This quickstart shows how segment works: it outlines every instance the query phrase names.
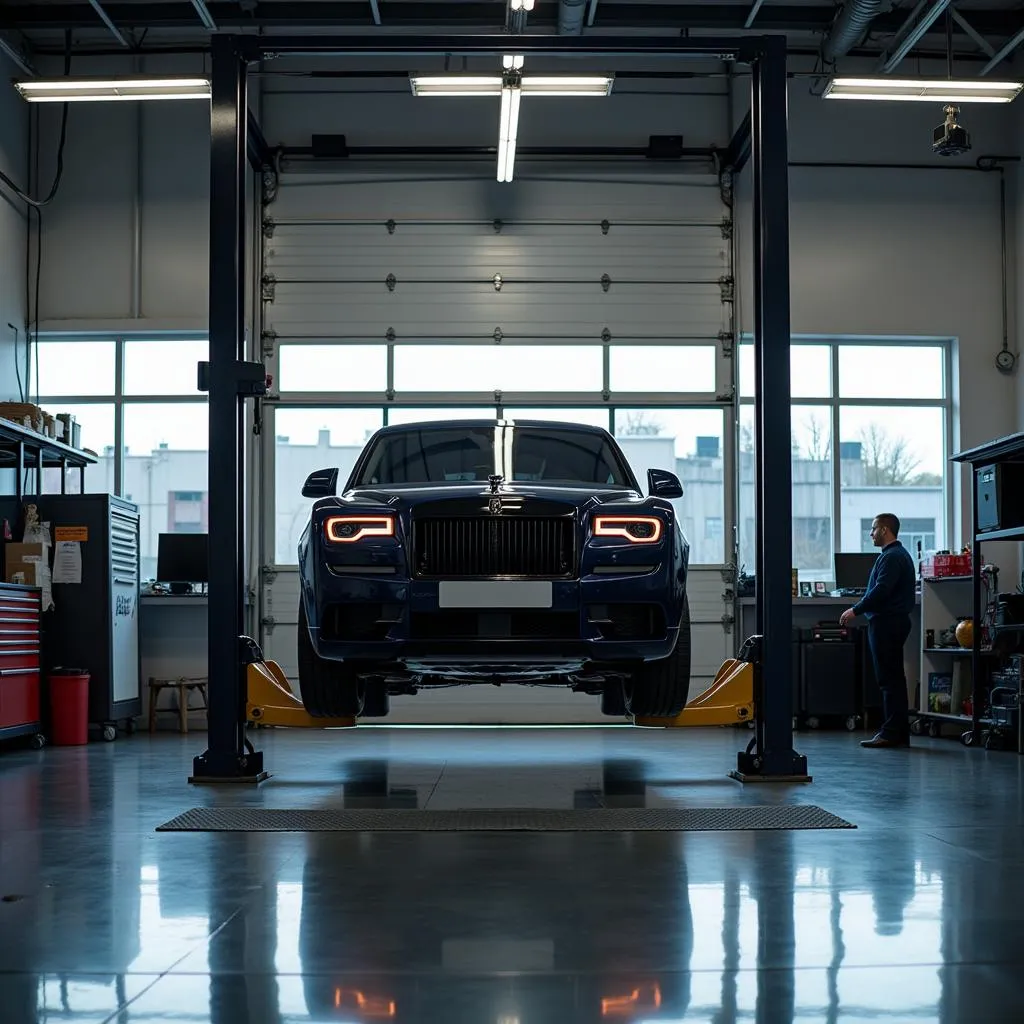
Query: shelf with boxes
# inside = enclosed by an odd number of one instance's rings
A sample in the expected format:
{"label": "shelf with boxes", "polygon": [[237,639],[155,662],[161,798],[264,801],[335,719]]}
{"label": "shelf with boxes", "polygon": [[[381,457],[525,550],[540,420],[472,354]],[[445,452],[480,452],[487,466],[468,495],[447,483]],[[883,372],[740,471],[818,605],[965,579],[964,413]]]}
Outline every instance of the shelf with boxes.
{"label": "shelf with boxes", "polygon": [[[0,469],[15,469],[14,496],[20,499],[24,493],[43,493],[43,469],[61,469],[61,493],[67,493],[67,469],[78,469],[80,474],[80,492],[85,490],[85,468],[97,462],[97,456],[90,452],[76,447],[44,432],[48,427],[47,421],[39,416],[29,417],[38,430],[7,417],[17,417],[20,410],[35,410],[45,417],[35,406],[22,406],[15,403],[0,403]],[[77,425],[71,417],[50,418],[54,425],[59,422],[72,433],[72,442]],[[26,488],[26,470],[34,473],[34,490]]]}

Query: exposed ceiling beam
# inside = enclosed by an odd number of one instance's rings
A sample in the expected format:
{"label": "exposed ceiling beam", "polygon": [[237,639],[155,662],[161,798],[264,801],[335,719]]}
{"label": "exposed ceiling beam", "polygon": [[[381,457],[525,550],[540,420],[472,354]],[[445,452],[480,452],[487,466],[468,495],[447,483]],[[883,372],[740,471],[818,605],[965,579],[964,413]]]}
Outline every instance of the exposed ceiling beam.
{"label": "exposed ceiling beam", "polygon": [[[235,0],[203,0],[219,30],[265,28],[297,29],[315,27],[366,25],[372,23],[366,0],[339,0],[330,4],[308,0],[262,0],[250,14]],[[668,3],[630,3],[623,0],[600,0],[601,27],[605,29],[636,28],[700,29],[742,31],[751,10],[746,4]],[[505,3],[469,0],[464,3],[426,3],[415,0],[388,0],[388,23],[396,27],[504,25]],[[104,0],[103,7],[112,22],[126,29],[196,29],[196,11],[190,0],[156,0],[146,3]],[[0,5],[0,27],[26,29],[85,29],[96,26],[93,13],[83,2],[34,3]],[[834,20],[834,8],[826,4],[772,3],[763,5],[757,15],[758,30],[827,32]],[[1020,28],[1019,11],[1008,8],[971,10],[971,23],[983,36],[1008,38]],[[904,13],[898,10],[880,14],[872,21],[872,31],[891,36],[905,23]],[[531,26],[554,27],[557,23],[557,3],[539,3],[530,16]]]}
{"label": "exposed ceiling beam", "polygon": [[992,56],[991,60],[987,63],[979,73],[980,77],[986,75],[1011,54],[1024,42],[1024,29],[1021,29],[1008,41],[1002,49]]}
{"label": "exposed ceiling beam", "polygon": [[[920,19],[908,33],[892,54],[884,54],[879,63],[879,70],[888,73],[892,72],[921,39],[950,4],[950,0],[934,0],[931,6],[921,15]],[[915,14],[920,8],[920,3],[915,10]],[[907,24],[914,18],[913,13]]]}
{"label": "exposed ceiling beam", "polygon": [[10,33],[0,31],[0,51],[23,73],[31,77],[35,76],[36,72],[32,64],[32,55],[30,47],[24,39],[17,39]]}
{"label": "exposed ceiling beam", "polygon": [[587,26],[592,28],[595,18],[598,5],[598,0],[590,0],[587,18]]}
{"label": "exposed ceiling beam", "polygon": [[125,48],[129,48],[130,44],[104,9],[99,0],[88,0],[91,6],[118,42]]}
{"label": "exposed ceiling beam", "polygon": [[379,7],[378,0],[369,0],[372,17],[375,25],[380,26],[381,24],[381,17]]}
{"label": "exposed ceiling beam", "polygon": [[217,25],[210,12],[204,0],[190,0],[204,27],[211,32],[217,32]]}
{"label": "exposed ceiling beam", "polygon": [[744,28],[749,29],[753,24],[765,0],[754,0],[754,2],[750,9],[744,24]]}
{"label": "exposed ceiling beam", "polygon": [[958,10],[952,9],[952,17],[958,24],[968,37],[972,39],[979,48],[990,57],[994,56],[995,51],[993,46],[979,33],[971,25]]}

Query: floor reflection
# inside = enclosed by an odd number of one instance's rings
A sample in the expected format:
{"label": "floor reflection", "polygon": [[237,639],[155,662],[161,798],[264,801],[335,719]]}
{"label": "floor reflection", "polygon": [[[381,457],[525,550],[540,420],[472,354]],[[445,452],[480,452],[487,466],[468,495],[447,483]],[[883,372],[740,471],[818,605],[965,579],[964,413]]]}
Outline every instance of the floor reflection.
{"label": "floor reflection", "polygon": [[[921,1021],[992,1022],[1024,1020],[1020,989],[1019,908],[1024,902],[1024,828],[983,822],[921,827],[922,779],[876,776],[886,819],[851,832],[617,833],[465,833],[155,834],[153,827],[182,809],[183,787],[152,780],[131,758],[103,749],[72,754],[63,764],[79,773],[67,788],[54,760],[41,769],[0,767],[0,898],[0,935],[0,1022],[208,1022],[214,1024],[405,1021],[503,1024],[683,1021],[762,1024]],[[522,806],[532,790],[536,806],[651,806],[668,801],[708,805],[722,799],[710,785],[672,785],[671,765],[619,749],[576,756],[562,747],[504,763],[480,748],[472,755],[439,747],[436,760],[365,755],[322,766],[302,792],[305,806],[421,807],[494,797],[493,806]],[[218,795],[216,801],[294,807],[294,793],[286,786]],[[840,783],[807,794],[835,813],[849,813]],[[936,787],[932,813],[950,806],[948,782]],[[1008,775],[1001,797],[1012,805],[1018,786]],[[779,788],[748,802],[784,799]]]}

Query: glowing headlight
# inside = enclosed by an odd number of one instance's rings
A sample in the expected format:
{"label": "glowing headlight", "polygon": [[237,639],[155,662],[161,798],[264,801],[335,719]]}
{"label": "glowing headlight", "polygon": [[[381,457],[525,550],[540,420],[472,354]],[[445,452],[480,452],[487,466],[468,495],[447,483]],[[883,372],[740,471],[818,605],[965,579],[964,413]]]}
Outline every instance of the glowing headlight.
{"label": "glowing headlight", "polygon": [[623,538],[634,543],[656,543],[662,538],[663,523],[658,517],[630,516],[597,516],[594,522],[594,535]]}
{"label": "glowing headlight", "polygon": [[370,538],[393,537],[395,532],[394,516],[388,515],[378,516],[331,516],[325,520],[324,531],[327,541],[334,543],[351,543]]}

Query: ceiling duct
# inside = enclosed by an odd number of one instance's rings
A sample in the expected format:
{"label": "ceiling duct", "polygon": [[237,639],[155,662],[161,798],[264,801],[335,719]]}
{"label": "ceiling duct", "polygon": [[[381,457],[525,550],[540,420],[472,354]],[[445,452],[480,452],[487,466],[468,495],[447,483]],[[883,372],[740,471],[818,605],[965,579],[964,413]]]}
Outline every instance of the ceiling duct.
{"label": "ceiling duct", "polygon": [[586,0],[560,0],[558,15],[558,32],[562,35],[579,35],[582,31],[586,4]]}
{"label": "ceiling duct", "polygon": [[866,33],[870,23],[882,10],[887,0],[847,0],[823,43],[822,56],[826,61],[831,62],[847,54],[849,50],[860,43]]}

